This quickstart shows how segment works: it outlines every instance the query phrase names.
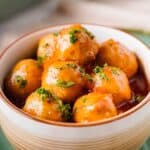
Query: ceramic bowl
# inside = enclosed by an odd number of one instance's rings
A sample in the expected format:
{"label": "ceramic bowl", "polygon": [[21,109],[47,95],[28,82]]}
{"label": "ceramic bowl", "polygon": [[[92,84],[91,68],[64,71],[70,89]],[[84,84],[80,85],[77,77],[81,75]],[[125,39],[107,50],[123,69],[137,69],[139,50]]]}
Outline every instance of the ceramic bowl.
{"label": "ceramic bowl", "polygon": [[[0,53],[0,123],[3,130],[6,136],[15,149],[28,150],[94,150],[134,150],[138,149],[144,142],[150,134],[150,92],[142,102],[128,111],[113,118],[98,122],[89,123],[85,125],[81,124],[69,123],[64,123],[49,121],[43,121],[27,115],[21,110],[12,104],[6,97],[3,92],[3,82],[6,75],[13,65],[20,59],[30,57],[35,50],[38,42],[41,37],[46,34],[60,30],[69,25],[59,25],[52,27],[46,28],[27,34],[23,36],[10,45],[4,50]],[[150,52],[148,48],[141,42],[135,38],[121,31],[112,28],[96,25],[83,24],[89,31],[93,32],[98,42],[102,42],[110,38],[112,38],[122,43],[134,52],[138,57],[144,69],[147,79],[149,86],[150,84]]]}

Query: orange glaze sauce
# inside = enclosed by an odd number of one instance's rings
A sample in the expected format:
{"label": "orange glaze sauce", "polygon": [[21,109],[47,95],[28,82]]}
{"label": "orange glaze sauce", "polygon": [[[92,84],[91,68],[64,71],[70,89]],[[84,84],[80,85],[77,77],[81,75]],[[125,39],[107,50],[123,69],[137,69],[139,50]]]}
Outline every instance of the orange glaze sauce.
{"label": "orange glaze sauce", "polygon": [[142,68],[139,67],[138,72],[129,80],[131,91],[132,89],[132,97],[130,101],[128,102],[121,103],[121,104],[117,106],[118,112],[121,113],[122,113],[133,107],[139,103],[141,102],[136,99],[139,96],[144,98],[147,94],[149,90],[148,88],[148,84],[144,73],[142,69]]}
{"label": "orange glaze sauce", "polygon": [[[137,101],[136,98],[138,96],[142,97],[144,98],[148,93],[149,92],[148,85],[143,69],[142,69],[139,64],[139,68],[136,74],[130,79],[129,78],[130,87],[132,92],[132,96],[131,100],[127,102],[127,101],[124,102],[119,104],[117,107],[118,112],[119,114],[124,112],[130,109],[139,103],[141,101]],[[85,68],[86,72],[88,73],[92,73],[93,70],[96,65],[94,60],[92,63],[86,65]],[[85,93],[88,93],[92,91],[93,85],[89,83],[88,84],[89,89],[88,92],[85,88]]]}

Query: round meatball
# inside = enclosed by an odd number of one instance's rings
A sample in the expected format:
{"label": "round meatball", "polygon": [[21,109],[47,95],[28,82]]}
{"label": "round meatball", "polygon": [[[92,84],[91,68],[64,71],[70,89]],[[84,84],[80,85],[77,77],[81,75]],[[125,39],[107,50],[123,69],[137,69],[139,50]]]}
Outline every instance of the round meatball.
{"label": "round meatball", "polygon": [[117,115],[117,111],[115,106],[113,102],[113,98],[111,94],[94,93],[90,93],[87,95],[85,95],[79,98],[78,98],[73,107],[73,117],[75,122],[85,123],[94,121],[103,120],[107,118],[109,118]]}
{"label": "round meatball", "polygon": [[59,103],[56,102],[48,91],[43,88],[40,88],[36,90],[36,91],[29,95],[27,99],[24,107],[23,110],[29,114],[40,118],[40,119],[44,119],[56,121],[63,121],[63,116],[61,110],[59,108]]}
{"label": "round meatball", "polygon": [[52,57],[50,58],[54,57],[54,56],[56,49],[57,37],[57,33],[52,33],[50,34],[45,36],[40,40],[38,48],[37,53],[38,60],[42,63],[44,63],[47,58]]}
{"label": "round meatball", "polygon": [[93,60],[95,60],[96,56],[96,55],[98,52],[99,46],[93,38],[93,35],[88,31],[80,25],[74,25],[60,31],[57,38],[57,47],[56,45],[57,50],[57,54],[58,59],[68,61],[76,61],[80,64],[82,65],[87,63]]}
{"label": "round meatball", "polygon": [[101,67],[97,66],[94,70],[95,74],[93,78],[94,78],[95,85],[94,83],[94,89],[92,90],[104,93],[111,93],[113,95],[114,99],[113,99],[115,104],[118,104],[124,101],[126,101],[130,100],[131,96],[131,90],[130,88],[128,79],[125,73],[118,68],[114,67],[107,66],[103,67]]}
{"label": "round meatball", "polygon": [[118,67],[124,71],[129,78],[133,76],[137,71],[138,67],[138,63],[136,57],[130,50],[120,43],[115,41],[112,39],[109,40],[101,44],[100,48],[97,59],[99,65],[101,65],[107,62],[109,65],[113,66]]}
{"label": "round meatball", "polygon": [[18,103],[20,103],[32,92],[39,87],[40,87],[41,82],[41,78],[42,70],[37,61],[32,59],[25,59],[20,61],[14,66],[14,67],[11,72],[6,79],[6,90],[12,98],[16,101],[18,100]]}
{"label": "round meatball", "polygon": [[65,102],[69,102],[69,103],[74,101],[76,97],[82,94],[82,92],[84,85],[84,78],[81,69],[76,63],[69,61],[57,61],[52,64],[45,67],[42,78],[42,87],[49,90],[55,95],[61,99]]}

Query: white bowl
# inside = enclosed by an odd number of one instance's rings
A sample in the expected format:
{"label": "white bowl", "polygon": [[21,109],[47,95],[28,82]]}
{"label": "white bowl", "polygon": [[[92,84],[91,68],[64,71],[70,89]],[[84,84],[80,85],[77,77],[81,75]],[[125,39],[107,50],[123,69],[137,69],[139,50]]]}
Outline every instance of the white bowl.
{"label": "white bowl", "polygon": [[[115,117],[102,121],[98,122],[88,123],[87,125],[72,123],[65,123],[49,121],[43,121],[27,115],[21,110],[12,104],[6,97],[3,92],[3,82],[6,75],[14,64],[20,59],[30,57],[35,50],[38,42],[41,37],[46,34],[60,30],[69,25],[60,25],[42,29],[25,35],[20,38],[14,42],[1,52],[0,57],[0,123],[2,128],[8,139],[16,149],[35,150],[88,150],[86,149],[95,150],[135,150],[139,148],[150,134],[150,91],[147,96],[141,103],[124,113]],[[141,42],[135,38],[121,31],[107,27],[96,25],[83,24],[84,28],[85,27],[95,35],[97,41],[102,42],[110,38],[112,38],[122,43],[134,52],[138,57],[144,69],[147,79],[149,86],[150,84],[150,52],[148,48]]]}

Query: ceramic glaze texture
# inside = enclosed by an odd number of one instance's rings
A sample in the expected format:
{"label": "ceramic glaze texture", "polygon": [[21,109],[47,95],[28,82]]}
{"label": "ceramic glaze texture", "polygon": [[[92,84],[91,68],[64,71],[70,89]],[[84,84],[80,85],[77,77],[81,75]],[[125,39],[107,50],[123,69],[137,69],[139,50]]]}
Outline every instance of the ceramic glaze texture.
{"label": "ceramic glaze texture", "polygon": [[[142,102],[130,110],[121,115],[107,120],[100,123],[91,123],[85,126],[78,124],[69,124],[50,122],[45,123],[41,121],[28,117],[24,114],[18,109],[11,105],[4,95],[2,91],[2,87],[4,78],[12,66],[20,59],[29,57],[33,52],[35,48],[37,43],[42,36],[48,33],[57,31],[67,26],[57,26],[40,30],[33,33],[27,35],[17,41],[7,48],[0,56],[0,83],[1,87],[0,106],[0,120],[1,126],[4,132],[9,140],[16,149],[27,150],[88,150],[86,149],[95,150],[135,150],[139,148],[144,142],[146,138],[150,135],[150,101],[150,92],[148,95]],[[120,31],[113,29],[101,26],[95,25],[87,25],[83,24],[87,29],[95,34],[97,41],[102,42],[110,38],[112,38],[122,43],[130,49],[137,55],[141,62],[145,71],[147,78],[149,84],[150,82],[150,66],[147,64],[150,64],[150,52],[148,48],[140,42],[134,38]]]}

